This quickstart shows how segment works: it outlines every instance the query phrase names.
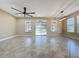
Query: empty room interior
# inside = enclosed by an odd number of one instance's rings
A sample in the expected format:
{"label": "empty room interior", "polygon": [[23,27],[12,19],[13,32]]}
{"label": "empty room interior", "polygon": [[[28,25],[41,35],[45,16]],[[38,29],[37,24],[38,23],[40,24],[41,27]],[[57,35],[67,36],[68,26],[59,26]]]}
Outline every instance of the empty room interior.
{"label": "empty room interior", "polygon": [[0,0],[0,58],[79,58],[79,0]]}

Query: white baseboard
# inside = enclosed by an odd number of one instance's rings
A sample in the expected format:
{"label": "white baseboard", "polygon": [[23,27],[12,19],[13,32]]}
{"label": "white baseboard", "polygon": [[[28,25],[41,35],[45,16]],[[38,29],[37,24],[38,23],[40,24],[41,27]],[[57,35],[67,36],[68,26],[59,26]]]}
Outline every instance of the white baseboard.
{"label": "white baseboard", "polygon": [[31,35],[15,35],[18,36],[33,36]]}
{"label": "white baseboard", "polygon": [[0,39],[0,42],[6,40],[16,37],[18,35],[12,35],[14,36],[10,36],[5,38]]}

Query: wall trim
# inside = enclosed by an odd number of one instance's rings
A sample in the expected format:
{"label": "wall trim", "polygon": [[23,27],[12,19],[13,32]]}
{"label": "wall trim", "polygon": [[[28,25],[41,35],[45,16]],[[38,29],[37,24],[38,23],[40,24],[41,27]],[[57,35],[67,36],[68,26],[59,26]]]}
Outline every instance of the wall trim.
{"label": "wall trim", "polygon": [[34,36],[32,35],[15,35],[18,36]]}
{"label": "wall trim", "polygon": [[14,35],[4,38],[0,39],[0,42],[2,42],[2,41],[10,39],[16,37],[18,35]]}

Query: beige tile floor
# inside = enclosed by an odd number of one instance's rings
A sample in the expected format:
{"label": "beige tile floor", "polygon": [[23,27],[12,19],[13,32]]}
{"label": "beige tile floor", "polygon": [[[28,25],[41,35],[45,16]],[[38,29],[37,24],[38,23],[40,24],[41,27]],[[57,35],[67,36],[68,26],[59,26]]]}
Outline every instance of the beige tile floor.
{"label": "beige tile floor", "polygon": [[0,58],[66,58],[71,57],[78,58],[79,56],[79,41],[78,40],[68,39],[70,38],[58,37],[53,37],[49,36],[51,37],[45,36],[23,36],[25,37],[21,36],[17,36],[17,37],[10,39],[0,42]]}

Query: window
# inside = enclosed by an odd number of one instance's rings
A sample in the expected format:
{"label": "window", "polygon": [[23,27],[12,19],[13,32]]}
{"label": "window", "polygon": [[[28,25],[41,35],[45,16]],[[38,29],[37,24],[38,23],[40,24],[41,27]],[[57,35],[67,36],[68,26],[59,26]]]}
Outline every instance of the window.
{"label": "window", "polygon": [[25,23],[25,32],[31,32],[32,30],[32,24],[31,20],[26,20]]}
{"label": "window", "polygon": [[74,22],[74,18],[71,18],[67,20],[67,32],[72,32],[70,33],[74,32],[74,24],[75,26]]}
{"label": "window", "polygon": [[51,23],[51,30],[52,32],[56,32],[57,28],[57,22],[52,20]]}
{"label": "window", "polygon": [[79,16],[77,16],[77,32],[79,35]]}

